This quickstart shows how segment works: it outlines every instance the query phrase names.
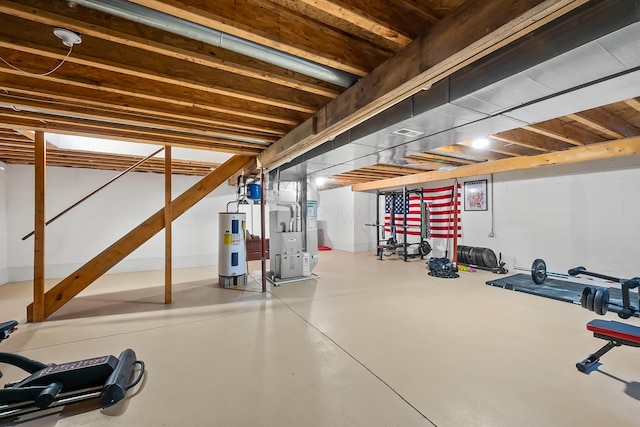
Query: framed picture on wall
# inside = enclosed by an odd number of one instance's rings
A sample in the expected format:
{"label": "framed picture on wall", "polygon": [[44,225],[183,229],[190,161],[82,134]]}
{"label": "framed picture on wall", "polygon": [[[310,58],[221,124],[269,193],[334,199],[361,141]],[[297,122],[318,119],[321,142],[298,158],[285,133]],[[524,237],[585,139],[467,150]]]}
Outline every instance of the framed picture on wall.
{"label": "framed picture on wall", "polygon": [[487,211],[487,179],[483,180],[480,180],[464,182],[464,211]]}

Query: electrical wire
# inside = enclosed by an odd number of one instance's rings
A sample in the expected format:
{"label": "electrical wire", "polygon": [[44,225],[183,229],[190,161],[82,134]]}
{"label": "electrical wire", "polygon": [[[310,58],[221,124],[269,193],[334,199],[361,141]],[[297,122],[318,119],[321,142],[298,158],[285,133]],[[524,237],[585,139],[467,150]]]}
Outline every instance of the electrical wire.
{"label": "electrical wire", "polygon": [[0,60],[10,67],[17,71],[30,75],[37,76],[47,76],[51,74],[61,67],[66,61],[72,52],[73,48],[73,44],[69,48],[69,50],[60,63],[51,70],[42,74],[29,72],[21,69],[13,65],[0,56]]}

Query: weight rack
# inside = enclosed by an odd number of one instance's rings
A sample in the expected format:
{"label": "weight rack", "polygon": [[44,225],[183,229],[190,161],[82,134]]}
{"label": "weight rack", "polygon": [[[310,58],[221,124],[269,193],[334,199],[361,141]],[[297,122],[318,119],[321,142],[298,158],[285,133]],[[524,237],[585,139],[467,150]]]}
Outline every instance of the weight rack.
{"label": "weight rack", "polygon": [[[427,240],[429,234],[424,222],[428,221],[428,212],[425,211],[423,188],[408,190],[405,186],[401,191],[377,191],[376,208],[376,224],[366,224],[376,227],[377,241],[377,255],[381,261],[385,250],[391,250],[395,252],[398,249],[402,249],[403,260],[406,261],[410,258],[419,257],[422,259],[432,250]],[[420,202],[420,226],[407,226],[407,217],[409,209],[409,205],[408,200],[411,194],[418,194]],[[385,196],[385,208],[386,206],[386,197],[391,195],[390,223],[391,237],[387,238],[385,232],[385,225],[380,223],[380,216],[381,212],[380,201],[381,196]],[[396,198],[401,198],[402,202],[405,206],[403,210],[403,220],[401,226],[396,225],[396,221],[395,204]],[[408,243],[407,238],[407,232],[411,229],[420,229],[420,241],[416,243]],[[404,231],[403,243],[398,243],[397,229],[401,229]],[[418,246],[417,252],[413,254],[408,254],[408,249],[413,246]]]}

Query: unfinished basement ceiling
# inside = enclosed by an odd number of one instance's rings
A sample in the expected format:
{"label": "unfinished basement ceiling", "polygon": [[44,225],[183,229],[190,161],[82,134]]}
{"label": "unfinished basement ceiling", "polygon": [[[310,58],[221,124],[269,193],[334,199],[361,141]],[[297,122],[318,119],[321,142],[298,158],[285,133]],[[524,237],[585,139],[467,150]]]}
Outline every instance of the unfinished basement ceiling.
{"label": "unfinished basement ceiling", "polygon": [[[526,156],[563,150],[569,147],[637,135],[638,111],[634,91],[622,91],[611,75],[617,73],[636,88],[633,72],[638,48],[637,29],[622,37],[599,40],[638,21],[637,2],[618,0],[599,2],[582,0],[534,1],[525,5],[504,0],[465,1],[461,0],[217,0],[103,0],[7,0],[0,3],[0,58],[30,73],[45,73],[57,65],[69,52],[51,32],[56,26],[82,33],[82,43],[74,47],[65,64],[49,76],[26,75],[0,62],[0,160],[29,164],[30,142],[19,136],[33,130],[260,156],[268,167],[282,165],[295,175],[320,174],[345,185],[513,156]],[[366,122],[367,96],[394,92],[394,85],[429,67],[430,54],[421,59],[406,53],[433,40],[439,52],[450,50],[467,34],[499,27],[498,18],[549,10],[547,17],[530,18],[549,21],[537,35],[523,36],[515,31],[509,59],[494,74],[498,53],[485,58],[481,51],[473,63],[437,78],[429,91],[409,92],[404,101],[384,101],[375,112],[391,108]],[[58,165],[118,169],[108,155],[83,153],[74,165],[74,155]],[[479,133],[494,136],[489,147],[480,152],[469,149],[469,139]],[[589,83],[603,84],[584,102],[573,102],[584,94],[571,91]],[[557,58],[565,58],[552,66],[559,67],[555,76],[540,65]],[[386,134],[405,128],[423,133],[415,136]],[[227,41],[244,46],[234,51],[222,47]],[[584,73],[568,79],[576,62]],[[585,16],[595,19],[594,24],[575,26]],[[517,51],[524,46],[534,47],[534,51]],[[571,50],[588,49],[571,57]],[[361,116],[359,122],[343,118]]]}

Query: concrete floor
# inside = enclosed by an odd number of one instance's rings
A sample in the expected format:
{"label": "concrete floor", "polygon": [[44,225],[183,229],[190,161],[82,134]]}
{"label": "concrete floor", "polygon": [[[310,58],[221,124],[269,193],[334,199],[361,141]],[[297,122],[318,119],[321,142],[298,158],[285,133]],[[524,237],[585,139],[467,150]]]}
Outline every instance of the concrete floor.
{"label": "concrete floor", "polygon": [[[163,272],[106,275],[43,324],[23,324],[1,348],[47,362],[61,362],[120,352],[130,346],[147,365],[145,381],[124,401],[109,410],[67,411],[26,423],[38,426],[539,426],[640,426],[640,349],[626,347],[615,349],[604,357],[600,367],[588,375],[579,373],[573,365],[605,343],[592,337],[584,326],[595,315],[574,305],[487,286],[483,282],[499,276],[486,272],[462,273],[459,279],[429,278],[424,261],[415,260],[405,263],[393,256],[379,262],[372,253],[321,252],[318,279],[272,287],[267,295],[257,292],[257,281],[243,291],[217,288],[217,271],[205,268],[174,271],[174,305],[163,305]],[[2,319],[25,321],[25,307],[30,301],[31,283],[0,285],[0,311]],[[3,368],[5,382],[23,377],[17,370]],[[250,271],[259,271],[259,262],[250,262]]]}

